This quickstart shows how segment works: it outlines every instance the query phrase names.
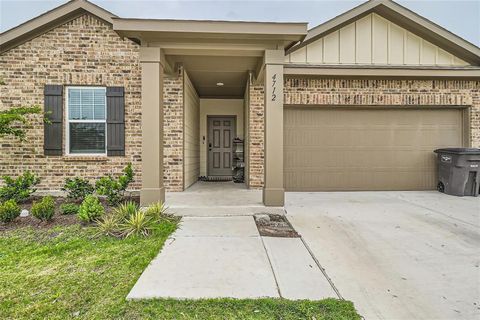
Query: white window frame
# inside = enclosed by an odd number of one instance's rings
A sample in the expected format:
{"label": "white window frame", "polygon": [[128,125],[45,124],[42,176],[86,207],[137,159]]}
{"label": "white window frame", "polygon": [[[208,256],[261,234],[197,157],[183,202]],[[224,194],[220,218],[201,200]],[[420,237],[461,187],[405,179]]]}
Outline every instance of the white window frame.
{"label": "white window frame", "polygon": [[[106,87],[90,86],[67,86],[66,89],[65,100],[66,112],[65,116],[66,122],[65,129],[66,127],[65,136],[65,148],[67,156],[78,157],[88,157],[103,156],[107,156],[107,142],[108,138],[107,131],[107,108],[106,91]],[[68,101],[69,89],[103,89],[105,92],[105,120],[81,120],[83,119],[75,120],[69,120],[69,105]],[[70,123],[105,123],[105,153],[70,153]]]}

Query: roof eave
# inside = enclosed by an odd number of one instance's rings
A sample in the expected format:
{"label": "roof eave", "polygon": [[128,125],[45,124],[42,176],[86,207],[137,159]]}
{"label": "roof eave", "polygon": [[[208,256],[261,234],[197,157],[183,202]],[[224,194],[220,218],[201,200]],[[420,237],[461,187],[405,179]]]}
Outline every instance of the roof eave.
{"label": "roof eave", "polygon": [[275,22],[218,21],[198,20],[177,20],[155,19],[137,19],[113,18],[113,28],[120,36],[129,37],[133,35],[150,34],[155,34],[159,37],[174,35],[178,37],[180,42],[183,38],[208,39],[222,37],[226,39],[269,39],[279,41],[283,41],[288,45],[303,40],[307,33],[307,23],[301,22],[287,22],[283,23]]}
{"label": "roof eave", "polygon": [[322,65],[284,64],[284,74],[291,76],[305,76],[354,78],[358,77],[363,78],[394,78],[417,79],[445,79],[480,80],[480,67],[449,67],[427,66],[420,67],[416,66],[385,66],[359,65]]}
{"label": "roof eave", "polygon": [[73,0],[40,15],[22,24],[0,34],[0,53],[7,51],[40,35],[50,30],[76,18],[86,13],[91,14],[110,24],[114,24],[112,19],[115,15],[108,11],[86,0]]}

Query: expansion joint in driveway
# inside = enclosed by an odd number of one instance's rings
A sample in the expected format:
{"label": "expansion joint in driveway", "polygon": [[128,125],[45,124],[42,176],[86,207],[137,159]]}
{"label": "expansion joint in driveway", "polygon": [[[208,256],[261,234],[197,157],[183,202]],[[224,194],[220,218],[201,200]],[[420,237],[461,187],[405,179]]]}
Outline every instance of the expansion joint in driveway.
{"label": "expansion joint in driveway", "polygon": [[280,298],[284,298],[282,295],[278,281],[277,276],[274,269],[270,256],[269,256],[267,248],[266,248],[264,240],[262,236],[260,236],[260,238],[268,260],[270,268],[271,269],[277,290],[280,297]]}
{"label": "expansion joint in driveway", "polygon": [[315,262],[317,266],[321,271],[339,299],[345,300],[344,299],[338,289],[333,282],[326,272],[326,271],[322,266],[318,260],[315,256],[310,248],[302,236],[300,236],[300,238],[303,244],[309,253],[312,258]]}

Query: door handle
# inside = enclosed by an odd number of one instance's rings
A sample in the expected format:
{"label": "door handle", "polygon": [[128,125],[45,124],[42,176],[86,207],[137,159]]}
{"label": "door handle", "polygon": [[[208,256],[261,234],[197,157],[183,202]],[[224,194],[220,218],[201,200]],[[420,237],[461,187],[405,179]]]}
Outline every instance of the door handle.
{"label": "door handle", "polygon": [[212,145],[210,142],[208,146],[209,146],[209,151],[213,150],[212,149]]}

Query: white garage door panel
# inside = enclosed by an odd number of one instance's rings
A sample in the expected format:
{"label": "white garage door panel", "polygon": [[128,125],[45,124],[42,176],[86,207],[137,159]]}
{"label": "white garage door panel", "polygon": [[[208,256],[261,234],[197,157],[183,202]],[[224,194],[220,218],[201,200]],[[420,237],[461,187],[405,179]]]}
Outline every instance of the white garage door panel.
{"label": "white garage door panel", "polygon": [[457,109],[356,109],[285,108],[284,145],[284,178],[286,189],[292,191],[366,190],[417,190],[434,189],[436,185],[435,157],[432,151],[438,147],[462,146],[462,111]]}

